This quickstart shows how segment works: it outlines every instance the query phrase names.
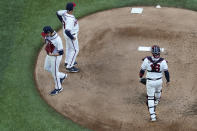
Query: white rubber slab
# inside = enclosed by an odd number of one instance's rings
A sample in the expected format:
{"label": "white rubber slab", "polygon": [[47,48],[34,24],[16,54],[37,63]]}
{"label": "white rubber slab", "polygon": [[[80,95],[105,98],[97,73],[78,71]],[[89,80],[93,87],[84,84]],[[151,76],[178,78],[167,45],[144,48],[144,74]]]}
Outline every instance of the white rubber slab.
{"label": "white rubber slab", "polygon": [[143,12],[143,8],[132,8],[131,10],[131,14],[141,14]]}
{"label": "white rubber slab", "polygon": [[[151,51],[151,47],[141,46],[139,46],[138,49],[138,51]],[[160,48],[161,52],[164,52],[164,48]]]}

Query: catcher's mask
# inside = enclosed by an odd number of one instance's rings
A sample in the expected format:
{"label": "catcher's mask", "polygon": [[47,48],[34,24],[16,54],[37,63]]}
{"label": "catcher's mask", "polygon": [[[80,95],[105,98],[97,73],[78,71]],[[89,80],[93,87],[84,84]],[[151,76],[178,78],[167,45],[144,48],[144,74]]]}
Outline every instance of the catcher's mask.
{"label": "catcher's mask", "polygon": [[151,49],[151,52],[154,58],[159,58],[160,56],[160,47],[156,45],[153,45]]}

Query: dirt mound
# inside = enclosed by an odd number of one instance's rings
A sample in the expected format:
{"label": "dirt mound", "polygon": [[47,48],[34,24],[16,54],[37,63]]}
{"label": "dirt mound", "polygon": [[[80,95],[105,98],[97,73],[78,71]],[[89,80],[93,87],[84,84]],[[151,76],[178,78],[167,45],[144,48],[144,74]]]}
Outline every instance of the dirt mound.
{"label": "dirt mound", "polygon": [[[77,59],[81,70],[80,73],[70,74],[67,80],[63,82],[64,91],[56,96],[50,96],[49,93],[54,87],[52,76],[43,70],[45,55],[46,55],[43,49],[39,55],[35,72],[37,87],[41,95],[48,104],[63,115],[84,126],[96,130],[118,130],[171,130],[197,130],[197,94],[196,82],[197,78],[197,59],[196,55],[197,47],[197,22],[197,16],[196,12],[181,9],[169,8],[164,8],[158,9],[151,7],[144,7],[143,14],[130,14],[130,8],[126,8],[114,9],[94,14],[79,20],[80,28],[79,38],[80,52]],[[138,46],[150,46],[157,43],[160,47],[166,48],[166,52],[161,55],[168,60],[169,68],[171,75],[171,86],[167,89],[164,85],[161,101],[156,110],[158,117],[158,121],[154,123],[149,123],[149,114],[145,103],[146,99],[146,92],[145,87],[139,84],[138,79],[138,74],[140,67],[142,58],[150,54],[146,52],[137,52]],[[64,57],[60,67],[60,71],[66,72],[63,66]],[[62,38],[65,47],[65,40]],[[62,31],[60,31],[60,35],[62,36]]]}

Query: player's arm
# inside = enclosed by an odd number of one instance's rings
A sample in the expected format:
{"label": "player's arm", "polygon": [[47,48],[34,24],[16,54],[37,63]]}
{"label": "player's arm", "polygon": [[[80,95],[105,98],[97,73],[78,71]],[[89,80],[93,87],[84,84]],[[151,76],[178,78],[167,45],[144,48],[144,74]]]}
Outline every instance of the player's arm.
{"label": "player's arm", "polygon": [[55,53],[50,53],[50,51],[48,55],[51,56],[59,56],[59,54],[57,53],[53,54]]}
{"label": "player's arm", "polygon": [[144,76],[145,70],[141,69],[139,73],[139,77],[142,78]]}
{"label": "player's arm", "polygon": [[65,33],[71,40],[75,40],[75,38],[71,33],[71,31],[74,27],[74,20],[72,19],[67,19],[67,23],[65,31]]}
{"label": "player's arm", "polygon": [[50,51],[48,55],[51,56],[59,56],[64,54],[63,48],[62,50],[58,50],[57,53],[50,53]]}
{"label": "player's arm", "polygon": [[64,14],[66,10],[60,10],[56,12],[56,14],[58,18],[60,21],[61,23],[63,19],[62,18],[63,13]]}
{"label": "player's arm", "polygon": [[168,70],[164,71],[164,72],[167,83],[170,82],[170,75]]}
{"label": "player's arm", "polygon": [[62,50],[58,50],[58,52],[56,53],[49,53],[50,56],[59,56],[64,54],[64,51]]}
{"label": "player's arm", "polygon": [[62,41],[60,37],[58,35],[58,37],[55,41],[54,43],[56,48],[57,48],[57,53],[52,55],[57,56],[59,56],[64,54]]}
{"label": "player's arm", "polygon": [[61,23],[63,20],[61,15],[58,15],[57,11],[56,14],[58,18],[60,21]]}
{"label": "player's arm", "polygon": [[64,54],[62,42],[61,38],[58,36],[58,38],[54,41],[53,45],[54,45],[56,49],[57,47],[57,53],[49,53],[50,56],[59,56]]}
{"label": "player's arm", "polygon": [[63,55],[64,53],[62,41],[60,37],[58,37],[57,41],[57,45],[58,53],[59,55]]}
{"label": "player's arm", "polygon": [[146,64],[147,65],[146,63],[147,59],[143,59],[143,64],[142,62],[141,68],[139,74],[139,82],[145,85],[146,85],[146,80],[147,82],[146,78],[143,78],[143,77],[147,68]]}
{"label": "player's arm", "polygon": [[170,75],[168,70],[168,66],[166,60],[164,60],[163,63],[163,70],[165,75],[166,81],[166,83],[169,83],[170,81]]}
{"label": "player's arm", "polygon": [[141,66],[140,73],[139,71],[139,76],[141,79],[144,75],[147,67],[146,65],[147,59],[146,57],[143,61],[143,62]]}
{"label": "player's arm", "polygon": [[71,34],[69,30],[67,30],[66,28],[65,33],[71,40],[75,40],[75,39],[72,34]]}

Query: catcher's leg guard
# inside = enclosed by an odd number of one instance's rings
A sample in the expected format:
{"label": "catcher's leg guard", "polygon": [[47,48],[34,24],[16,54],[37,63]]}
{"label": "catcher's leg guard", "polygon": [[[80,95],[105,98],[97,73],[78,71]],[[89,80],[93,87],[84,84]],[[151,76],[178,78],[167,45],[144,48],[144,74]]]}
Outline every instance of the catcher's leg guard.
{"label": "catcher's leg guard", "polygon": [[148,106],[149,112],[151,115],[155,114],[155,110],[154,101],[154,96],[148,96]]}
{"label": "catcher's leg guard", "polygon": [[161,95],[161,91],[156,91],[155,93],[155,97],[156,101],[158,99],[160,99]]}
{"label": "catcher's leg guard", "polygon": [[160,103],[161,94],[162,90],[158,91],[156,91],[155,94],[155,106],[158,105],[159,101]]}
{"label": "catcher's leg guard", "polygon": [[154,102],[154,96],[148,96],[148,107],[150,115],[151,122],[152,121],[156,121],[156,116]]}

